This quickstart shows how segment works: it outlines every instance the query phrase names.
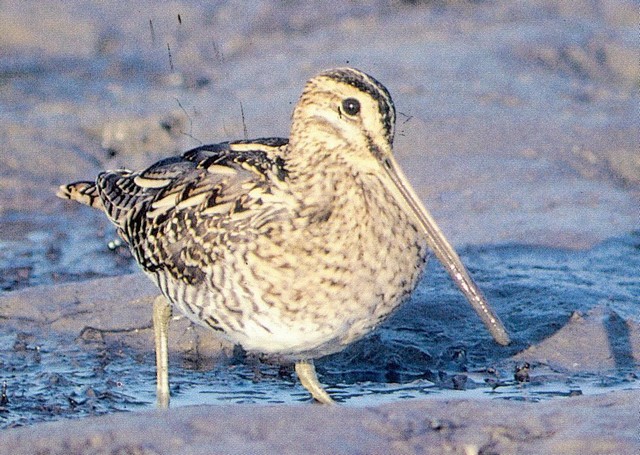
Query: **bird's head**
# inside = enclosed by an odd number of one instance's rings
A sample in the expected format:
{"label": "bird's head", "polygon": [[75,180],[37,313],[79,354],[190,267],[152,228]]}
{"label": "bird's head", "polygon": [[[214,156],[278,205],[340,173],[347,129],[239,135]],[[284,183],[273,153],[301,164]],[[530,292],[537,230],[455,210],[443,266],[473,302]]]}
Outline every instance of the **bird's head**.
{"label": "bird's head", "polygon": [[316,144],[320,150],[341,162],[353,164],[354,169],[362,168],[364,170],[379,163],[384,157],[391,154],[394,135],[395,119],[395,108],[388,90],[374,78],[361,71],[351,68],[338,68],[323,72],[309,80],[294,111],[291,138],[293,144],[299,139],[307,147],[311,144]]}

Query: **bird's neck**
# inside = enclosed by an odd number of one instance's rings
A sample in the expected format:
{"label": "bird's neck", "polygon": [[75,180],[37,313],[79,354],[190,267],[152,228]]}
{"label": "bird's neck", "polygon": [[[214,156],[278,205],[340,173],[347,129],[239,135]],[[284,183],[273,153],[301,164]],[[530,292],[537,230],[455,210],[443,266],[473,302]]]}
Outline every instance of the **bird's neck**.
{"label": "bird's neck", "polygon": [[334,224],[344,224],[345,219],[359,219],[361,223],[360,227],[366,226],[368,219],[372,217],[371,207],[384,192],[382,184],[375,176],[361,172],[353,163],[344,158],[350,145],[331,140],[297,141],[290,142],[289,155],[286,159],[290,190],[299,202],[299,213],[302,224],[307,223],[312,232],[331,229]]}
{"label": "bird's neck", "polygon": [[[332,155],[333,150],[327,148],[327,144],[315,141],[311,143],[303,142],[290,143],[289,155],[286,159],[286,163],[291,191],[295,194],[303,206],[308,210],[315,210],[322,212],[331,210],[330,206],[334,205],[335,199],[339,197],[342,185],[351,183],[352,177],[350,170],[342,163]],[[323,217],[320,213],[316,216]]]}

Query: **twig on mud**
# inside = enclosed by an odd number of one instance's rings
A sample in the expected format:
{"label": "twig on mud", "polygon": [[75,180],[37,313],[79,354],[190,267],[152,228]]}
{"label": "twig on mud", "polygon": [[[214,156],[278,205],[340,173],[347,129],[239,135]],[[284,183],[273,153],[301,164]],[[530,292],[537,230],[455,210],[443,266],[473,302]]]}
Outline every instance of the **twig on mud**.
{"label": "twig on mud", "polygon": [[151,36],[152,44],[155,45],[155,34],[153,24],[151,19],[149,19],[149,23],[150,31]]}
{"label": "twig on mud", "polygon": [[248,133],[246,124],[244,111],[242,102],[240,100],[240,105],[242,121],[243,126],[244,138],[246,140],[248,140]]}
{"label": "twig on mud", "polygon": [[193,136],[193,120],[178,98],[174,97],[178,105],[181,109],[187,118],[189,122],[189,132],[187,133],[181,130],[179,130],[180,134],[182,134],[194,140],[200,144],[203,144],[203,142]]}
{"label": "twig on mud", "polygon": [[167,43],[167,47],[169,60],[170,68],[173,73],[174,69],[174,68],[172,60],[172,56],[170,47],[169,43]]}

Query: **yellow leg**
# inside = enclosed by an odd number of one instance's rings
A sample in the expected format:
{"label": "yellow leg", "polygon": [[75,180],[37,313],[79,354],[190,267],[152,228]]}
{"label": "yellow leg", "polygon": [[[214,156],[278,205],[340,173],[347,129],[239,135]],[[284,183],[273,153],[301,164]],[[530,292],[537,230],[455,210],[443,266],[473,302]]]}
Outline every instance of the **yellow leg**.
{"label": "yellow leg", "polygon": [[295,363],[295,370],[303,386],[310,392],[314,399],[320,403],[330,405],[336,404],[335,402],[324,389],[318,380],[315,368],[312,361],[303,360]]}
{"label": "yellow leg", "polygon": [[157,383],[157,408],[168,408],[170,399],[168,372],[168,334],[169,322],[171,315],[171,306],[164,296],[160,295],[155,299],[153,309],[153,324],[155,340],[156,363]]}

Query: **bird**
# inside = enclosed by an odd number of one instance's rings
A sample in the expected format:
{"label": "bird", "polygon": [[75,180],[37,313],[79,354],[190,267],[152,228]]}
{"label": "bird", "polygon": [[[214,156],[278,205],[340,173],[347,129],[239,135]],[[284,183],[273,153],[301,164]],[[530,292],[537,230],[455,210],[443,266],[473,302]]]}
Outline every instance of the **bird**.
{"label": "bird", "polygon": [[506,329],[475,283],[455,251],[417,195],[393,155],[396,110],[388,89],[367,73],[347,66],[323,71],[307,81],[292,114],[289,138],[271,137],[230,141],[202,146],[162,160],[139,172],[125,169],[101,172],[94,181],[82,181],[60,186],[57,195],[104,211],[146,275],[156,284],[161,292],[153,304],[157,373],[157,406],[169,407],[168,352],[168,328],[173,306],[195,323],[251,353],[260,353],[293,365],[301,383],[318,403],[336,403],[318,380],[313,360],[338,352],[371,332],[408,298],[422,274],[431,249],[500,345],[511,343]]}

